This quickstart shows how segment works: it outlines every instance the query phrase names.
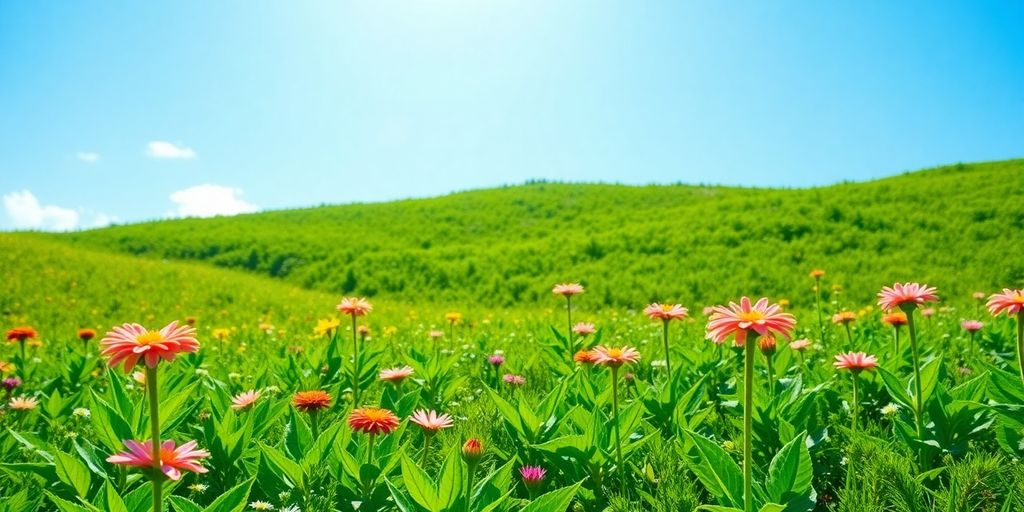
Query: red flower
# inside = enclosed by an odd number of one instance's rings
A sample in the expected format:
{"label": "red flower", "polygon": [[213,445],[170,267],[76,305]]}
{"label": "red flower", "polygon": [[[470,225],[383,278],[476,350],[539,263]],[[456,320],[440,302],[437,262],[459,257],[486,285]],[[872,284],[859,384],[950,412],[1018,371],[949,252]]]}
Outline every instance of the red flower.
{"label": "red flower", "polygon": [[6,333],[6,339],[11,342],[15,341],[22,342],[28,339],[36,338],[38,334],[35,329],[29,326],[21,326],[10,329]]}
{"label": "red flower", "polygon": [[353,410],[349,417],[348,421],[349,425],[353,430],[372,435],[381,434],[389,434],[398,428],[399,424],[399,418],[392,412],[386,409],[375,407],[367,407]]}
{"label": "red flower", "polygon": [[321,390],[299,391],[293,397],[293,405],[302,412],[316,412],[325,409],[330,406],[332,398],[328,393]]}

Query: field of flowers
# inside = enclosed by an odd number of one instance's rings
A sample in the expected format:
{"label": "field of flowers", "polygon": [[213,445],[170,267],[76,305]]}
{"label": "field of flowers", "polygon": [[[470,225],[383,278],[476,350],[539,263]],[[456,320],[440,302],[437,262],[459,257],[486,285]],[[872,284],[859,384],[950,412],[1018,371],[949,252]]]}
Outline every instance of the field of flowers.
{"label": "field of flowers", "polygon": [[[118,511],[421,511],[706,510],[715,511],[1024,510],[1024,371],[1020,359],[1024,334],[1024,290],[997,289],[956,296],[917,282],[881,286],[873,302],[853,305],[824,271],[807,269],[803,302],[815,306],[791,311],[787,298],[738,297],[722,305],[657,303],[614,309],[592,307],[588,289],[578,283],[536,283],[548,296],[548,306],[522,311],[423,309],[353,297],[331,300],[312,292],[278,299],[272,284],[251,300],[198,287],[193,296],[174,295],[139,309],[127,277],[122,283],[130,308],[109,304],[120,291],[108,281],[94,297],[105,311],[60,302],[60,293],[17,288],[24,297],[5,297],[6,341],[2,364],[4,396],[0,450],[0,510]],[[145,262],[166,276],[162,290],[204,279],[232,280],[200,267]],[[31,305],[66,314],[32,324]],[[108,256],[81,255],[102,280]],[[191,315],[192,301],[199,295],[206,309]]]}

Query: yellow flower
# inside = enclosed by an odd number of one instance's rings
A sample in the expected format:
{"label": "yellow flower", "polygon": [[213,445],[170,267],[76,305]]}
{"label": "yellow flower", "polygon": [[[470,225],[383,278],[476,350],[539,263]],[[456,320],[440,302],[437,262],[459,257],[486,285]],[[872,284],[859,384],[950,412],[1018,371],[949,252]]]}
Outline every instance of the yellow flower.
{"label": "yellow flower", "polygon": [[0,361],[0,373],[13,373],[16,369],[16,365],[10,362]]}
{"label": "yellow flower", "polygon": [[383,334],[383,335],[388,337],[393,336],[397,333],[398,329],[394,326],[389,326],[384,329]]}
{"label": "yellow flower", "polygon": [[449,312],[445,314],[445,319],[452,324],[456,324],[462,321],[462,314],[458,312]]}
{"label": "yellow flower", "polygon": [[314,329],[314,334],[318,336],[330,336],[338,327],[340,325],[340,321],[336,318],[329,318],[325,319],[317,320],[317,324]]}

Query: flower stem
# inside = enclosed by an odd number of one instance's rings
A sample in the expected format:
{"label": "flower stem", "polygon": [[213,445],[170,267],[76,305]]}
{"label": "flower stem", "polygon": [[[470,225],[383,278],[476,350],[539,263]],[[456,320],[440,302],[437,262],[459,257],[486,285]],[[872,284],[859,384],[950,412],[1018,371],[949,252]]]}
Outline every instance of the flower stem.
{"label": "flower stem", "polygon": [[568,326],[566,342],[570,366],[570,368],[573,364],[573,345],[572,316],[571,295],[566,295],[567,303],[567,326]]}
{"label": "flower stem", "polygon": [[768,376],[769,380],[768,385],[770,401],[773,415],[777,417],[777,412],[775,409],[775,385],[776,383],[773,360],[773,356],[766,356]]}
{"label": "flower stem", "polygon": [[[915,386],[915,415],[917,430],[919,441],[923,442],[924,438],[923,403],[921,375],[920,372],[920,360],[914,320],[913,309],[911,309],[907,312],[907,323],[912,351]],[[922,465],[924,465],[925,452],[922,448],[920,455]]]}
{"label": "flower stem", "polygon": [[153,512],[160,512],[162,508],[162,497],[163,475],[161,471],[161,439],[159,415],[159,401],[157,368],[147,366],[145,370],[146,380],[145,384],[148,392],[151,430],[151,453],[153,464],[151,480],[153,488]]}
{"label": "flower stem", "polygon": [[473,488],[476,464],[467,464],[468,467],[467,484],[465,500],[465,512],[469,512],[471,508],[471,504],[473,493]]}
{"label": "flower stem", "polygon": [[367,452],[367,457],[366,464],[372,464],[373,458],[373,451],[374,447],[375,435],[370,433],[369,438]]}
{"label": "flower stem", "polygon": [[360,370],[359,347],[357,331],[357,320],[356,315],[352,315],[352,330],[354,354],[353,369],[354,374],[353,379],[353,405],[358,408],[360,391]]}
{"label": "flower stem", "polygon": [[665,352],[666,370],[668,377],[668,385],[670,389],[670,397],[674,404],[674,399],[673,376],[671,368],[670,360],[669,337],[669,320],[665,319],[663,322],[663,339]]}
{"label": "flower stem", "polygon": [[854,348],[853,345],[852,335],[851,328],[848,322],[844,322],[845,330],[847,335],[848,343],[848,349],[852,350]]}
{"label": "flower stem", "polygon": [[[856,437],[859,412],[859,389],[858,376],[856,372],[852,372],[853,386],[852,421],[852,432]],[[847,474],[847,486],[852,492],[853,488],[854,463],[854,457],[851,451],[848,457]]]}
{"label": "flower stem", "polygon": [[613,398],[613,411],[615,431],[615,439],[616,455],[620,478],[620,492],[625,497],[625,474],[621,449],[621,435],[618,411],[618,366],[611,366],[612,376]]}
{"label": "flower stem", "polygon": [[425,436],[425,440],[423,450],[421,457],[420,466],[421,468],[425,468],[427,464],[428,457],[430,445],[431,444],[432,436],[428,434]]}
{"label": "flower stem", "polygon": [[310,413],[311,427],[312,437],[315,441],[319,436],[319,411],[313,409]]}
{"label": "flower stem", "polygon": [[817,316],[819,327],[820,334],[823,344],[825,340],[825,330],[822,317],[822,313],[820,297],[820,278],[816,277],[815,280],[815,290],[816,302]]}
{"label": "flower stem", "polygon": [[743,412],[744,430],[743,435],[744,443],[743,448],[744,452],[743,469],[744,499],[744,512],[753,512],[752,479],[752,428],[753,406],[754,352],[758,335],[752,331],[747,331],[747,337],[744,344],[745,361],[744,370],[744,397]]}
{"label": "flower stem", "polygon": [[1018,312],[1016,316],[1018,321],[1017,336],[1017,344],[1018,360],[1022,382],[1024,384],[1024,312]]}

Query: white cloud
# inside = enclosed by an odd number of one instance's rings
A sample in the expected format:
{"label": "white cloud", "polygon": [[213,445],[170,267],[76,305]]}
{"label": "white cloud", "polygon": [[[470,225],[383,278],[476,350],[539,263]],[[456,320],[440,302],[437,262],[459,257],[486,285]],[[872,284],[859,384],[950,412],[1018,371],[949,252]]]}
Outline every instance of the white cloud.
{"label": "white cloud", "polygon": [[13,226],[18,229],[31,229],[65,231],[75,229],[78,225],[80,216],[78,212],[74,210],[51,205],[42,206],[34,195],[29,190],[23,190],[19,192],[13,192],[3,196],[3,203],[7,216]]}
{"label": "white cloud", "polygon": [[76,155],[77,159],[83,162],[90,163],[90,164],[95,163],[100,159],[100,155],[95,152],[83,151],[85,152],[78,152]]}
{"label": "white cloud", "polygon": [[190,148],[165,141],[152,141],[147,144],[147,155],[153,158],[164,159],[193,159],[197,157],[196,152]]}
{"label": "white cloud", "polygon": [[259,207],[241,199],[243,193],[241,189],[210,184],[203,184],[174,192],[170,196],[171,201],[177,205],[177,210],[169,214],[173,216],[184,217],[209,217],[221,215],[233,215],[258,211]]}

